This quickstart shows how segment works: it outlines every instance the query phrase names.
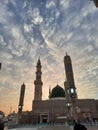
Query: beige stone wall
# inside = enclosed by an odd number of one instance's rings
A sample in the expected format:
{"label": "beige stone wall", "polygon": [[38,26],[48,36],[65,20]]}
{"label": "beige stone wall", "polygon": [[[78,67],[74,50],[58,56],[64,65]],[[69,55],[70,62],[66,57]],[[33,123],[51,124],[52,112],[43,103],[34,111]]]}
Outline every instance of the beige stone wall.
{"label": "beige stone wall", "polygon": [[[64,123],[69,119],[65,117],[69,117],[68,116],[70,117],[68,109],[66,106],[66,102],[64,98],[63,100],[54,100],[38,101],[33,101],[33,105],[32,108],[33,108],[32,112],[23,112],[22,115],[21,122],[24,123],[32,123],[36,124],[37,123],[41,123],[46,120],[47,120],[47,123]],[[76,111],[77,119],[81,121],[87,122],[88,121],[97,119],[98,121],[98,100],[90,99],[77,99],[76,104]],[[72,109],[71,107],[70,111]],[[74,119],[74,117],[71,118]],[[46,118],[48,119],[43,119]]]}
{"label": "beige stone wall", "polygon": [[[69,115],[67,115],[68,113],[67,114],[68,110],[67,112],[68,109],[66,107],[66,101],[64,100],[48,100],[44,101],[40,101],[34,102],[33,107],[34,109],[32,110],[36,113],[43,113],[45,112],[49,114],[50,116],[51,117],[48,119],[53,120],[54,120],[54,123],[56,119],[57,121],[57,117],[62,116],[62,117],[65,116],[65,117]],[[76,109],[79,109],[77,110],[76,110],[77,118],[78,120],[85,121],[89,120],[96,119],[98,118],[98,110],[96,106],[96,103],[94,99],[77,99],[76,104]],[[51,118],[52,116],[52,119]]]}

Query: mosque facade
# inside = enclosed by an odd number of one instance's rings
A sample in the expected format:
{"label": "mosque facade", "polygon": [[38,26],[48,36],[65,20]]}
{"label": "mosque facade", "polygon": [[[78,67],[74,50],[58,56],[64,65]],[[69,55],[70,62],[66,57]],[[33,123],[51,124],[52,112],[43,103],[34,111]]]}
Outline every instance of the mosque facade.
{"label": "mosque facade", "polygon": [[[74,78],[74,75],[72,66],[72,62],[70,57],[67,53],[66,56],[64,58],[64,65],[65,69],[66,81],[64,81],[64,88],[62,87],[57,84],[52,90],[50,88],[49,91],[49,99],[45,100],[42,100],[42,89],[43,83],[41,78],[42,76],[42,67],[40,59],[39,58],[37,63],[36,70],[36,78],[34,82],[34,87],[35,85],[34,92],[34,99],[32,102],[32,111],[27,111],[23,112],[22,110],[24,93],[22,93],[23,96],[19,96],[23,98],[22,99],[20,98],[21,102],[19,102],[18,115],[19,124],[20,123],[35,123],[33,124],[40,123],[65,123],[66,121],[73,120],[78,120],[84,122],[94,121],[98,121],[98,100],[92,99],[78,99],[78,95],[76,89]],[[24,85],[23,83],[22,88],[25,88]]]}

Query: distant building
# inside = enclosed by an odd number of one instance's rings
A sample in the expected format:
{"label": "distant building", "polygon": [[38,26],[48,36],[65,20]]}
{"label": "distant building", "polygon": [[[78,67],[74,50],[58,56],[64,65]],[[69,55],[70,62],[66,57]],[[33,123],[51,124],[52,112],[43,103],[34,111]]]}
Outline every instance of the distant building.
{"label": "distant building", "polygon": [[45,100],[42,100],[42,87],[43,83],[41,77],[42,73],[41,69],[42,67],[40,59],[39,58],[37,63],[36,70],[36,80],[34,81],[35,89],[34,95],[34,99],[32,103],[32,111],[22,112],[22,111],[20,112],[21,118],[20,124],[21,123],[60,123],[64,123],[69,120],[78,120],[86,122],[89,121],[93,120],[93,121],[97,120],[98,122],[98,100],[92,99],[78,99],[78,97],[74,80],[74,76],[72,66],[71,60],[70,56],[66,54],[66,55],[64,58],[64,63],[66,76],[66,80],[64,83],[64,88],[58,85],[58,84],[51,90],[49,87],[49,99]]}

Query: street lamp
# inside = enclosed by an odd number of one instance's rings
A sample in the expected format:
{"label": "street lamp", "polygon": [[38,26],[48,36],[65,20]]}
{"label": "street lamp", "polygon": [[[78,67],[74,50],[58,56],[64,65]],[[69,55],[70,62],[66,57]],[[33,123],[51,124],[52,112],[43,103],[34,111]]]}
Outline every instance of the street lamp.
{"label": "street lamp", "polygon": [[71,110],[70,112],[72,105],[70,102],[66,102],[66,105],[68,112],[67,114],[70,119],[71,117]]}

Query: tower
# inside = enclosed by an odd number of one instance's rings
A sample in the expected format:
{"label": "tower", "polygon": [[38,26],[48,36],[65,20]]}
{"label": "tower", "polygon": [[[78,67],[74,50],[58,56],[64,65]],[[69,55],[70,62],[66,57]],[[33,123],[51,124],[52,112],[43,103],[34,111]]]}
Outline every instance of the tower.
{"label": "tower", "polygon": [[2,64],[0,62],[0,69],[1,71],[1,66]]}
{"label": "tower", "polygon": [[49,100],[51,96],[51,87],[49,85]]}
{"label": "tower", "polygon": [[67,83],[67,88],[66,85],[66,80],[64,84],[64,85],[67,89],[67,93],[70,94],[70,98],[73,99],[77,99],[76,86],[75,88],[74,78],[72,66],[70,55],[69,57],[66,52],[66,56],[64,58],[65,71],[66,75]]}
{"label": "tower", "polygon": [[37,63],[36,70],[36,80],[34,82],[35,86],[34,99],[35,100],[42,100],[42,87],[43,83],[41,79],[42,72],[41,71],[42,66],[41,65],[40,59],[39,58]]}
{"label": "tower", "polygon": [[[76,102],[77,96],[76,89],[74,81],[74,77],[73,72],[71,60],[70,56],[67,55],[67,52],[66,55],[64,58],[65,71],[66,75],[67,83],[66,81],[64,82],[65,90],[67,97],[66,97],[68,108],[70,106],[69,114],[70,116],[73,120],[77,120],[76,106]],[[72,111],[71,113],[71,109],[72,107]]]}
{"label": "tower", "polygon": [[20,96],[18,109],[18,113],[21,113],[23,108],[24,97],[25,93],[25,86],[24,82],[21,86]]}

